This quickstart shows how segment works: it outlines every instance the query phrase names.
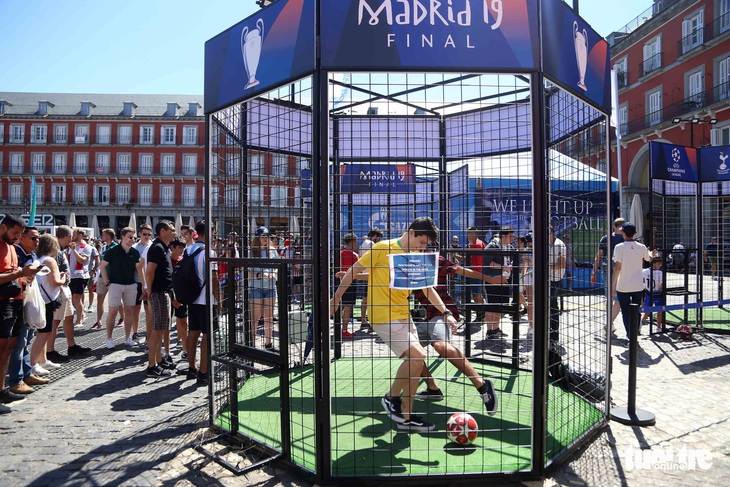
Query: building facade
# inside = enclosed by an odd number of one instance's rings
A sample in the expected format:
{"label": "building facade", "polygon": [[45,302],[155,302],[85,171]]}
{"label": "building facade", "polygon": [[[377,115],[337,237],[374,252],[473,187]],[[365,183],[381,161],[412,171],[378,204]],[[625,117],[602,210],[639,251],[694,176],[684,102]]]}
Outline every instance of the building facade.
{"label": "building facade", "polygon": [[[653,6],[624,28],[609,36],[612,63],[618,74],[618,104],[616,116],[620,138],[620,144],[613,144],[611,157],[615,163],[620,156],[622,173],[623,197],[622,215],[628,215],[633,195],[640,194],[645,210],[645,223],[649,222],[648,169],[650,157],[649,141],[657,141],[689,146],[730,145],[730,0],[654,0]],[[721,208],[709,208],[715,216],[718,212],[730,220],[730,199],[719,203]],[[682,229],[679,221],[674,240],[686,239],[690,229]]]}
{"label": "building facade", "polygon": [[101,94],[23,93],[0,93],[0,213],[29,214],[31,199],[31,180],[36,182],[36,225],[56,225],[68,223],[72,213],[77,226],[120,229],[128,225],[133,213],[138,224],[149,218],[153,225],[161,218],[199,221],[204,215],[205,121],[201,95],[123,95]]}

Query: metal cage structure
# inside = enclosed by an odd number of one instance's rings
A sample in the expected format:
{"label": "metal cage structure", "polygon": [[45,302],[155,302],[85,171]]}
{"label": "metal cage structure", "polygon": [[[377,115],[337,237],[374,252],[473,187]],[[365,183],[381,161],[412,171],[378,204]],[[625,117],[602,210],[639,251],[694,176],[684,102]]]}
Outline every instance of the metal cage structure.
{"label": "metal cage structure", "polygon": [[[522,0],[514,2],[456,2],[448,7],[382,0],[278,0],[206,43],[206,105],[208,144],[206,213],[217,256],[210,260],[220,285],[208,296],[219,325],[212,333],[211,426],[242,443],[251,455],[247,469],[274,460],[320,482],[455,483],[492,477],[541,475],[606,424],[608,413],[608,309],[605,293],[608,276],[591,284],[589,264],[612,212],[611,195],[618,188],[608,175],[608,51],[606,43],[564,3],[557,0]],[[508,270],[509,301],[502,303],[480,302],[461,276],[449,275],[446,285],[463,312],[460,328],[451,339],[482,379],[493,382],[500,403],[494,412],[486,411],[472,379],[429,347],[426,362],[430,375],[441,385],[444,401],[417,402],[417,412],[436,424],[435,432],[402,434],[381,409],[380,402],[401,363],[378,334],[378,324],[366,327],[365,294],[354,285],[349,316],[342,310],[330,316],[330,300],[343,266],[342,245],[379,228],[385,240],[399,238],[415,218],[429,216],[439,229],[440,253],[456,267],[478,268],[478,260],[495,256]],[[445,421],[454,412],[469,412],[478,423],[477,440],[460,447],[445,437]],[[497,250],[450,246],[446,242],[466,242],[476,228],[477,239],[488,242],[507,227],[531,245],[508,244]],[[486,334],[483,312],[495,314],[504,336],[495,340]],[[569,256],[565,270],[555,257]]]}

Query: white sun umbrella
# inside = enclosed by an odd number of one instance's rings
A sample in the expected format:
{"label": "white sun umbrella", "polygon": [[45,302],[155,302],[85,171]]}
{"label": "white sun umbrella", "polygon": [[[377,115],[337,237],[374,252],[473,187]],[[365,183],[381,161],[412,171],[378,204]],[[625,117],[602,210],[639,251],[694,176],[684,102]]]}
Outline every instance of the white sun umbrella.
{"label": "white sun umbrella", "polygon": [[635,194],[632,200],[630,211],[629,221],[636,226],[636,239],[643,239],[643,231],[644,233],[643,224],[644,217],[643,214],[643,207],[640,195],[639,194]]}
{"label": "white sun umbrella", "polygon": [[299,222],[297,217],[295,216],[290,216],[289,223],[289,231],[290,233],[295,235],[299,233],[300,231]]}
{"label": "white sun umbrella", "polygon": [[180,235],[181,231],[181,228],[183,224],[182,220],[182,216],[179,212],[176,216],[175,221],[175,230],[177,235]]}
{"label": "white sun umbrella", "polygon": [[135,231],[136,233],[137,227],[137,223],[136,216],[134,212],[133,211],[130,215],[129,224],[128,222],[128,227],[133,228]]}
{"label": "white sun umbrella", "polygon": [[152,221],[150,216],[148,214],[145,221],[146,225],[150,226],[152,229]]}
{"label": "white sun umbrella", "polygon": [[72,227],[70,228],[74,228],[77,226],[75,213],[73,212],[71,212],[69,216],[68,222],[68,226]]}
{"label": "white sun umbrella", "polygon": [[100,238],[100,231],[98,222],[98,218],[96,214],[94,214],[92,220],[92,229],[94,234],[94,238]]}
{"label": "white sun umbrella", "polygon": [[191,216],[189,217],[188,226],[189,226],[194,229],[195,227],[195,221],[193,216]]}

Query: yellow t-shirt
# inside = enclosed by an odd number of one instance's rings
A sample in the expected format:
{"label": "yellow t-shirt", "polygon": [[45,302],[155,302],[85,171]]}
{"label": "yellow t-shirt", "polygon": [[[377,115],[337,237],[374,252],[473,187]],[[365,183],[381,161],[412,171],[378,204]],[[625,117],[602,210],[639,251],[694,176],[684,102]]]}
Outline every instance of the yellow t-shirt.
{"label": "yellow t-shirt", "polygon": [[390,275],[388,255],[406,253],[396,239],[376,242],[357,262],[369,273],[368,286],[368,313],[370,322],[374,325],[384,324],[396,320],[403,320],[410,319],[410,304],[408,300],[411,290],[390,289]]}

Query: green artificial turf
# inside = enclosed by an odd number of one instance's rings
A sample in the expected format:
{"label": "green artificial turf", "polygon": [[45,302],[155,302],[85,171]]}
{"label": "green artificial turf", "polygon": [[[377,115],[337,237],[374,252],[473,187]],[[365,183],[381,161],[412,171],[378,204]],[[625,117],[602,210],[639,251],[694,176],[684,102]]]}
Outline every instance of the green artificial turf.
{"label": "green artificial turf", "polygon": [[[387,358],[343,358],[334,362],[332,369],[332,463],[334,476],[348,476],[506,472],[530,469],[531,443],[532,373],[475,363],[474,367],[482,377],[490,377],[497,390],[499,405],[497,415],[488,416],[476,390],[452,365],[439,360],[430,362],[430,368],[446,398],[440,402],[415,402],[414,411],[438,427],[434,432],[408,434],[400,432],[384,412],[380,403],[381,396],[387,391],[400,361]],[[258,376],[248,379],[239,392],[239,432],[277,449],[281,449],[279,376]],[[602,412],[575,395],[550,384],[548,391],[548,456],[554,456],[602,418]],[[291,444],[291,461],[315,471],[313,367],[290,370]],[[478,421],[479,435],[472,445],[461,448],[446,438],[445,427],[448,416],[458,411],[467,411]],[[225,429],[231,429],[230,410],[224,409],[217,418],[217,423]]]}
{"label": "green artificial turf", "polygon": [[[717,307],[711,307],[703,308],[702,313],[702,327],[709,330],[717,329],[718,330],[730,330],[730,306],[724,306],[723,308]],[[667,321],[670,323],[684,323],[684,310],[676,310],[667,313]],[[697,309],[687,310],[688,322],[694,325],[698,311]]]}

